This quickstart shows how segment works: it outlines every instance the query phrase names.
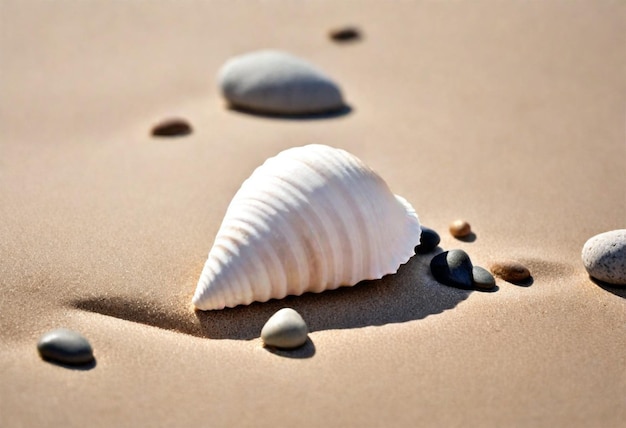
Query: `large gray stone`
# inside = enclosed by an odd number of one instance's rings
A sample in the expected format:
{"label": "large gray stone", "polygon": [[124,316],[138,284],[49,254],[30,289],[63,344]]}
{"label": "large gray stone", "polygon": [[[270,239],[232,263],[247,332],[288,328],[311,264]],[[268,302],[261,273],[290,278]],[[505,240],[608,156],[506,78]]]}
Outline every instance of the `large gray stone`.
{"label": "large gray stone", "polygon": [[219,84],[225,98],[233,107],[268,114],[300,115],[329,112],[342,109],[345,105],[339,87],[325,74],[306,61],[284,52],[272,50],[262,50],[234,57],[225,63],[219,73]]}

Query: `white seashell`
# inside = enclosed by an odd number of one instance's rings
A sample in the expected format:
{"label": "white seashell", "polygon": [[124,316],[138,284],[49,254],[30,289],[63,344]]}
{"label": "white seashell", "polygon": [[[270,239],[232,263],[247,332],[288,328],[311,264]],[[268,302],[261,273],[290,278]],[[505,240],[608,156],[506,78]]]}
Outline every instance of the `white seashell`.
{"label": "white seashell", "polygon": [[391,192],[384,180],[357,158],[346,151],[322,145],[309,145],[283,151],[257,168],[243,184],[230,203],[198,282],[193,302],[197,309],[210,310],[282,298],[288,295],[300,295],[306,292],[318,292],[353,285],[365,279],[377,279],[394,272],[414,254],[414,247],[419,244],[421,230],[417,215],[408,202]]}
{"label": "white seashell", "polygon": [[218,78],[221,91],[228,102],[233,106],[262,113],[296,115],[328,112],[341,109],[345,106],[339,87],[331,78],[308,62],[287,53],[273,50],[261,50],[237,56],[227,61],[221,68]]}

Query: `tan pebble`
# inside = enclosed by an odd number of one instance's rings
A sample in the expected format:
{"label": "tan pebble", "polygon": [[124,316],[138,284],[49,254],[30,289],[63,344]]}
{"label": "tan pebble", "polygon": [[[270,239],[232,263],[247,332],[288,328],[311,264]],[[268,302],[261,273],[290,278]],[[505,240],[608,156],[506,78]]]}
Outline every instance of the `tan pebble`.
{"label": "tan pebble", "polygon": [[507,260],[503,261],[497,262],[491,264],[490,269],[492,273],[506,281],[515,283],[524,281],[530,278],[531,275],[529,270],[525,266],[518,262],[513,260]]}
{"label": "tan pebble", "polygon": [[467,221],[458,219],[454,221],[450,224],[449,229],[451,235],[457,238],[461,238],[466,237],[472,233],[471,226]]}

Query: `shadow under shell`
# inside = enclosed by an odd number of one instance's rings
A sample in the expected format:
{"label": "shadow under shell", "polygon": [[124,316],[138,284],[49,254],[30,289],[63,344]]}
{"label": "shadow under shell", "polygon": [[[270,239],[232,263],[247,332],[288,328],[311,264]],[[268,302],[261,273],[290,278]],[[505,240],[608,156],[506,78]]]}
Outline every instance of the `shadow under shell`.
{"label": "shadow under shell", "polygon": [[386,276],[379,280],[364,281],[352,287],[345,287],[320,293],[306,293],[300,296],[290,296],[283,299],[211,311],[190,311],[188,301],[173,302],[169,305],[125,297],[96,297],[72,301],[71,305],[80,309],[195,336],[216,339],[232,339],[247,340],[258,338],[265,322],[279,309],[290,307],[300,313],[307,323],[310,332],[335,329],[349,329],[405,322],[417,320],[452,309],[469,296],[472,290],[463,290],[441,285],[430,274],[430,260],[435,253],[413,256],[396,274]]}

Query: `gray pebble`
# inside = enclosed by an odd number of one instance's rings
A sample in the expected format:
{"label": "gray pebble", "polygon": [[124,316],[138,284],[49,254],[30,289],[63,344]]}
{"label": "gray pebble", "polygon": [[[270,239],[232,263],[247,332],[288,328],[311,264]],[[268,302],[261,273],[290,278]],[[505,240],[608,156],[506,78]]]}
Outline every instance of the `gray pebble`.
{"label": "gray pebble", "polygon": [[292,349],[304,345],[307,340],[308,328],[300,314],[293,309],[289,308],[283,308],[270,317],[262,329],[261,333],[261,337],[265,345],[283,349]]}
{"label": "gray pebble", "polygon": [[472,275],[473,273],[473,283],[475,288],[483,290],[492,290],[496,285],[495,279],[493,275],[487,270],[479,266],[473,266]]}
{"label": "gray pebble", "polygon": [[432,251],[439,245],[440,241],[440,237],[437,232],[432,229],[422,226],[421,229],[420,244],[414,248],[417,254],[424,254],[428,253]]}
{"label": "gray pebble", "polygon": [[219,84],[226,100],[234,107],[266,114],[296,115],[322,113],[339,110],[345,107],[340,88],[328,76],[308,62],[284,52],[272,50],[261,50],[234,57],[225,63],[219,74]]}
{"label": "gray pebble", "polygon": [[79,365],[88,363],[94,360],[93,351],[91,346],[87,339],[77,332],[62,328],[48,332],[43,335],[38,342],[37,347],[40,355],[43,359],[66,364],[75,365]]}
{"label": "gray pebble", "polygon": [[626,229],[620,229],[599,234],[589,239],[584,245],[582,251],[582,258],[583,264],[590,276],[604,282],[616,285],[626,285]]}
{"label": "gray pebble", "polygon": [[473,278],[472,276],[473,266],[469,257],[463,250],[456,249],[444,252],[437,255],[431,260],[430,266],[432,274],[437,281],[445,285],[463,289],[473,289]]}

